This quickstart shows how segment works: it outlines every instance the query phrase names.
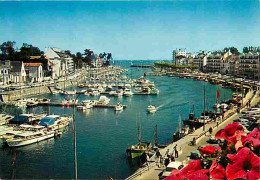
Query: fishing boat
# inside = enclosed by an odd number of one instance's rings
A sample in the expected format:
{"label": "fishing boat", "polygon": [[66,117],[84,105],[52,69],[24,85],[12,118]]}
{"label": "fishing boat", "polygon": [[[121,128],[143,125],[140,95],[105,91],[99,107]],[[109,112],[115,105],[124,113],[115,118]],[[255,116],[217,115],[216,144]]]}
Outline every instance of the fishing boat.
{"label": "fishing boat", "polygon": [[155,105],[149,105],[147,108],[148,112],[152,113],[156,112],[157,109],[156,109]]}
{"label": "fishing boat", "polygon": [[123,95],[126,96],[132,96],[133,94],[134,93],[130,90],[132,89],[125,89]]}
{"label": "fishing boat", "polygon": [[122,111],[123,109],[123,105],[119,103],[115,106],[115,111]]}
{"label": "fishing boat", "polygon": [[163,145],[158,143],[158,130],[157,125],[156,123],[154,137],[153,148],[154,150],[158,148],[163,148],[167,147],[167,145]]}
{"label": "fishing boat", "polygon": [[129,146],[128,147],[126,151],[128,157],[133,159],[141,156],[150,149],[151,149],[151,143],[149,142],[142,142],[141,139],[141,126],[139,123],[138,130],[138,142],[139,140],[138,144]]}
{"label": "fishing boat", "polygon": [[182,122],[181,119],[181,114],[179,114],[178,124],[178,128],[177,132],[173,133],[173,142],[176,142],[177,141],[189,133],[189,127],[187,126],[182,126],[181,123]]}
{"label": "fishing boat", "polygon": [[14,137],[5,140],[9,147],[18,147],[27,145],[39,142],[53,137],[55,132],[53,131],[41,130],[43,131],[33,132],[29,131],[19,134],[14,135]]}

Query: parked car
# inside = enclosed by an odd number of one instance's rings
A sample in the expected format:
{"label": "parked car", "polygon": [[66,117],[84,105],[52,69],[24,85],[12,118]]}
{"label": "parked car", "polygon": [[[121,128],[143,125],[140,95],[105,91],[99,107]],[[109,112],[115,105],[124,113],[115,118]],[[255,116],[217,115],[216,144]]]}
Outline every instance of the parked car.
{"label": "parked car", "polygon": [[198,150],[191,152],[189,156],[188,157],[192,160],[201,159],[201,155],[199,150]]}
{"label": "parked car", "polygon": [[169,163],[165,169],[159,174],[159,179],[163,179],[167,177],[171,174],[171,171],[175,169],[180,170],[184,167],[183,163],[179,162],[180,161],[177,161]]}

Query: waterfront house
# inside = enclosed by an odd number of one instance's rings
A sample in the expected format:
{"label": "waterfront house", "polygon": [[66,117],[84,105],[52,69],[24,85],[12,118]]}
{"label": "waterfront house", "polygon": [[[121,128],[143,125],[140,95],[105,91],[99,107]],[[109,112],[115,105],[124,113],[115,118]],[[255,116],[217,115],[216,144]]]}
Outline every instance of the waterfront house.
{"label": "waterfront house", "polygon": [[25,83],[26,81],[26,74],[23,61],[11,61],[11,68],[12,82],[17,83]]}
{"label": "waterfront house", "polygon": [[27,81],[34,82],[42,82],[43,80],[43,71],[42,64],[40,63],[24,63],[25,70],[27,79]]}
{"label": "waterfront house", "polygon": [[220,53],[216,53],[214,54],[209,54],[207,57],[206,72],[219,72],[220,74],[221,70],[221,65],[223,58],[221,54]]}
{"label": "waterfront house", "polygon": [[240,55],[240,68],[240,76],[243,77],[255,80],[259,80],[260,78],[260,67],[259,52],[250,52],[248,53],[244,53]]}
{"label": "waterfront house", "polygon": [[2,63],[0,63],[0,70],[1,68],[0,75],[0,82],[1,86],[3,83],[3,85],[8,84],[12,81],[11,80],[12,77],[10,73],[11,65],[10,60],[6,60],[4,64]]}
{"label": "waterfront house", "polygon": [[232,53],[230,51],[230,50],[224,54],[222,58],[222,61],[220,63],[221,68],[220,71],[221,74],[230,74],[230,66],[232,58]]}
{"label": "waterfront house", "polygon": [[[44,54],[46,58],[48,58],[51,62],[55,64],[55,66],[51,66],[55,68],[56,69],[51,71],[56,73],[55,74],[51,76],[63,76],[66,74],[70,73],[74,71],[74,62],[73,60],[68,53],[66,53],[58,48],[46,48],[45,50],[45,54]],[[56,61],[60,61],[59,63]],[[58,66],[60,67],[57,67]]]}

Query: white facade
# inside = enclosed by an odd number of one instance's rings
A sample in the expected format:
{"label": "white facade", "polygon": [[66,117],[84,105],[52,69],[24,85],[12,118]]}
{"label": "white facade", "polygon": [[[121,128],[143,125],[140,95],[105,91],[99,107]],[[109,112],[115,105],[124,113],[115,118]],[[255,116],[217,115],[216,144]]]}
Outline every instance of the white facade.
{"label": "white facade", "polygon": [[176,51],[176,56],[182,56],[186,57],[187,56],[186,49],[176,49],[175,53]]}

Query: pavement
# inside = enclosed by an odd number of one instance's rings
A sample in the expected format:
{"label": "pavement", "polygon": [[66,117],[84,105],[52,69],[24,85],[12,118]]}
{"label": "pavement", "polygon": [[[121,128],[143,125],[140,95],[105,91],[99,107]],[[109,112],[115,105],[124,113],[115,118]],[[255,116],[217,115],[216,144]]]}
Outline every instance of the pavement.
{"label": "pavement", "polygon": [[[164,156],[168,148],[170,153],[172,153],[175,145],[177,144],[177,148],[179,151],[179,157],[174,159],[176,160],[174,161],[179,161],[184,163],[182,164],[187,164],[189,160],[188,160],[187,156],[189,156],[191,151],[192,152],[198,149],[198,147],[207,144],[206,142],[210,137],[209,133],[208,131],[205,135],[202,127],[201,127],[191,134],[186,136],[178,141],[173,143],[169,145],[165,148],[160,150],[161,155]],[[231,123],[241,115],[236,113],[236,109],[232,109],[225,113],[224,119],[226,120],[222,121],[219,121],[219,123],[217,127],[217,122],[214,122],[206,125],[205,128],[206,132],[211,127],[213,128],[212,137],[221,129],[222,129],[227,125]],[[148,171],[146,171],[139,176],[133,176],[134,178],[129,177],[128,179],[147,180],[157,180],[159,179],[158,174],[166,167],[160,167],[159,169],[157,165],[156,166],[150,167]],[[257,92],[258,96],[256,94],[254,97],[252,92],[249,92],[243,100],[243,101],[245,105],[248,101],[248,100],[252,98],[251,103],[252,106],[256,104],[260,101],[259,92]],[[192,146],[188,145],[190,141],[192,141],[195,136],[197,138],[195,146]],[[150,161],[156,161],[156,160],[155,156],[154,156],[150,158]],[[137,173],[143,170],[141,169],[140,169],[136,171],[138,172]],[[241,111],[245,110],[245,108],[244,107]],[[227,116],[231,116],[229,117],[227,119]]]}

